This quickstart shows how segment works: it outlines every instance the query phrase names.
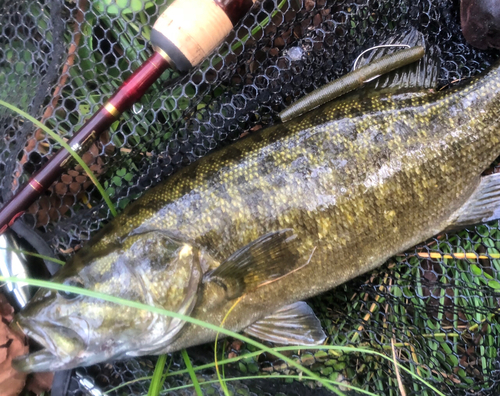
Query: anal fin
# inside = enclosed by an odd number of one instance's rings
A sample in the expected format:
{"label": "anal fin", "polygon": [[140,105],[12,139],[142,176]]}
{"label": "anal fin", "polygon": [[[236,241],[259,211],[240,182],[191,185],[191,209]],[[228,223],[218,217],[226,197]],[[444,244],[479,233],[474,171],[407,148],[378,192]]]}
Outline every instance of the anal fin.
{"label": "anal fin", "polygon": [[323,330],[320,322],[310,307],[304,301],[301,301],[285,306],[275,313],[256,322],[244,330],[245,333],[259,339],[276,343],[288,345],[320,345],[325,341],[326,335]]}
{"label": "anal fin", "polygon": [[481,177],[479,184],[471,196],[466,202],[455,214],[450,224],[444,231],[452,231],[460,229],[470,225],[478,224],[500,219],[500,173],[497,173]]}

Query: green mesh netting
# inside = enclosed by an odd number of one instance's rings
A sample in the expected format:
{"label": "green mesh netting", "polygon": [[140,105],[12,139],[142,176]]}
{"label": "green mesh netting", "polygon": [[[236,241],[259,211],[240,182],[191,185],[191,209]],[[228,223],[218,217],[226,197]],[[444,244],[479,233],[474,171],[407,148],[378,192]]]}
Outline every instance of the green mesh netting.
{"label": "green mesh netting", "polygon": [[[208,60],[185,76],[167,71],[142,100],[109,129],[84,157],[121,210],[147,189],[213,149],[277,121],[277,113],[294,100],[349,71],[355,58],[364,50],[385,40],[396,32],[413,27],[422,32],[430,44],[441,48],[440,87],[483,72],[498,56],[498,52],[474,50],[460,35],[459,0],[306,0],[298,2],[265,0],[253,10]],[[378,270],[310,301],[327,331],[331,345],[367,346],[390,356],[392,339],[399,361],[447,394],[496,395],[500,381],[498,308],[500,293],[500,233],[497,222],[438,237],[394,259]],[[0,5],[0,98],[21,107],[64,137],[69,137],[153,51],[147,42],[152,25],[169,1],[107,0],[4,0]],[[101,198],[81,169],[76,168],[63,175],[21,219],[46,239],[61,258],[68,257],[111,217]],[[5,202],[59,147],[49,137],[6,109],[0,108],[0,172],[1,202]],[[393,364],[377,357],[356,353],[301,352],[296,358],[322,376],[384,395],[399,395]],[[69,395],[103,391],[153,373],[155,359],[143,358],[74,370]],[[315,384],[264,379],[229,384],[234,394],[296,395],[331,394]],[[293,373],[284,363],[265,355],[230,365],[225,375]],[[433,394],[409,375],[402,372],[402,380],[408,395]],[[150,380],[141,380],[116,390],[113,394],[146,394]],[[189,350],[195,365],[213,361],[211,345]],[[167,379],[165,389],[190,382],[188,375]],[[247,348],[227,341],[226,352],[233,357]],[[182,359],[174,354],[171,372],[183,367]],[[204,370],[199,377],[205,380],[214,379],[214,370]],[[203,387],[206,394],[220,394],[218,385]],[[476,253],[476,258],[464,260],[455,254]],[[192,394],[187,389],[176,394]]]}

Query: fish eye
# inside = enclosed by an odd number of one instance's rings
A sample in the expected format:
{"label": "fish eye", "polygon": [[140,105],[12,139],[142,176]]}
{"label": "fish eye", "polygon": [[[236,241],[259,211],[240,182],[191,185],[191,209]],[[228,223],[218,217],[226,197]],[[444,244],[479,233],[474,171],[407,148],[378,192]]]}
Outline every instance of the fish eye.
{"label": "fish eye", "polygon": [[[62,290],[58,290],[59,295],[68,300],[72,300],[78,297],[80,295],[79,294],[71,292],[64,291]],[[65,281],[64,284],[70,286],[80,287],[84,287],[83,283],[79,280],[71,279],[72,280]]]}

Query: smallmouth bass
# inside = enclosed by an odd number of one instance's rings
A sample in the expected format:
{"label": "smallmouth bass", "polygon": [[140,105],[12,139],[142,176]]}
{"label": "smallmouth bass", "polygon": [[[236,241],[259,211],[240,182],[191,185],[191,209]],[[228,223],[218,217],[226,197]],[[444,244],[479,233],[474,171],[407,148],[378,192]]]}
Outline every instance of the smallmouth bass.
{"label": "smallmouth bass", "polygon": [[[373,92],[345,97],[291,121],[265,129],[212,154],[183,169],[130,205],[124,212],[101,231],[54,276],[53,280],[161,307],[219,325],[236,300],[240,300],[225,321],[225,327],[276,342],[307,344],[321,343],[326,337],[312,311],[301,300],[316,295],[383,264],[387,259],[444,230],[499,218],[500,212],[500,175],[480,176],[500,153],[500,68],[498,64],[485,75],[471,81],[468,85],[444,92],[418,94]],[[15,367],[24,371],[60,370],[130,356],[167,353],[215,339],[214,332],[170,318],[72,294],[41,289],[14,322],[46,349],[18,359]]]}

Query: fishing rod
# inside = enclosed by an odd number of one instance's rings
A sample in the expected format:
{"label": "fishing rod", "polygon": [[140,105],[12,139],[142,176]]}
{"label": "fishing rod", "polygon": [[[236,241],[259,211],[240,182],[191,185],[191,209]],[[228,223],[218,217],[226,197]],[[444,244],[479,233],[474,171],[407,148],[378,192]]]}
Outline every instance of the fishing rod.
{"label": "fishing rod", "polygon": [[[226,37],[237,23],[243,18],[253,5],[255,0],[175,0],[159,17],[153,27],[150,39],[154,52],[118,89],[111,97],[81,128],[69,141],[68,145],[79,154],[86,152],[100,134],[106,130],[127,110],[144,95],[148,88],[169,68],[174,68],[180,71],[186,71],[197,65],[211,53]],[[0,210],[0,235],[16,221],[25,211],[71,164],[71,154],[62,147]]]}

